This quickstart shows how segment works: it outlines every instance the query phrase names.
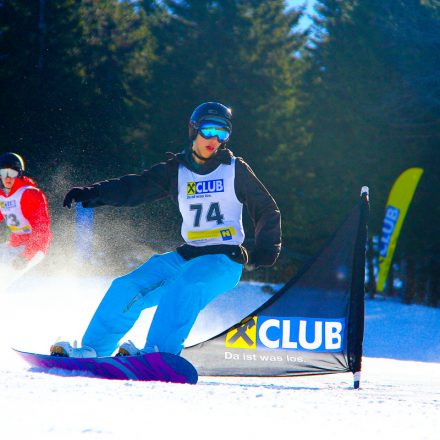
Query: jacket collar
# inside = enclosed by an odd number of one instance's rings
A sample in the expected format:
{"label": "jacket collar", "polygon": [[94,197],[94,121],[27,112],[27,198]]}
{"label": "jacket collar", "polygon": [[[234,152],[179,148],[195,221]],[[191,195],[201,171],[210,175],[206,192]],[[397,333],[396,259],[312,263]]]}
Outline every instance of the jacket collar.
{"label": "jacket collar", "polygon": [[169,152],[166,153],[168,159],[175,160],[182,164],[189,169],[194,172],[198,174],[207,174],[211,172],[217,168],[221,164],[231,165],[233,154],[228,148],[223,147],[218,150],[213,157],[212,157],[204,164],[200,167],[196,167],[192,157],[190,149],[186,149],[181,152],[176,154]]}

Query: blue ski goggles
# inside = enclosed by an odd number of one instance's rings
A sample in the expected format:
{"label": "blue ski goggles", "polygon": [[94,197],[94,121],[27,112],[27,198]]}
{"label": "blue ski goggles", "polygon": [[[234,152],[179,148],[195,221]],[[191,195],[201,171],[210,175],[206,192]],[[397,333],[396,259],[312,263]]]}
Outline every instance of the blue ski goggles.
{"label": "blue ski goggles", "polygon": [[9,168],[2,168],[4,169],[0,169],[0,175],[2,179],[6,179],[8,177],[12,178],[16,178],[17,177],[19,173],[17,170]]}
{"label": "blue ski goggles", "polygon": [[198,131],[203,138],[208,139],[215,137],[217,137],[218,141],[222,143],[227,141],[230,135],[229,130],[225,127],[221,125],[211,122],[204,122],[198,130]]}

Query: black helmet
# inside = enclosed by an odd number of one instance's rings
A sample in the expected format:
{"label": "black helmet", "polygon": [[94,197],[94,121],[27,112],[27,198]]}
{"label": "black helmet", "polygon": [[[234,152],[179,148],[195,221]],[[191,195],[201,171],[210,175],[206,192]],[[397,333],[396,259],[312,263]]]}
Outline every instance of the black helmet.
{"label": "black helmet", "polygon": [[19,155],[15,153],[9,152],[0,156],[0,169],[9,168],[13,169],[19,172],[19,176],[22,176],[25,170],[25,166],[23,158]]}
{"label": "black helmet", "polygon": [[189,125],[189,137],[191,141],[196,138],[198,129],[203,121],[208,121],[219,122],[225,125],[230,133],[232,132],[232,113],[230,109],[222,104],[217,102],[206,102],[196,107],[192,114],[190,118]]}

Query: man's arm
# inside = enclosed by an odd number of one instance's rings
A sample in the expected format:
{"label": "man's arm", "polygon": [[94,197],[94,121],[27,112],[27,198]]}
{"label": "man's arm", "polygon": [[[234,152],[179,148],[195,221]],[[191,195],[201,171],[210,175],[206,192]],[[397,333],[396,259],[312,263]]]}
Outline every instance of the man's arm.
{"label": "man's arm", "polygon": [[134,206],[145,203],[164,198],[170,195],[171,178],[174,170],[178,166],[171,161],[158,163],[140,174],[133,174],[96,183],[90,186],[71,189],[64,199],[64,206],[70,207],[73,201],[82,202],[84,207],[90,208],[107,205],[112,206]]}
{"label": "man's arm", "polygon": [[250,253],[248,263],[256,267],[263,266],[270,266],[274,264],[278,257],[281,249],[281,216],[280,211],[275,201],[268,191],[257,177],[249,166],[241,159],[237,157],[236,164],[236,180],[235,185],[236,193],[240,201],[246,206],[255,227],[255,250]]}
{"label": "man's arm", "polygon": [[29,222],[32,228],[32,232],[29,236],[29,240],[27,240],[25,248],[21,255],[27,260],[30,260],[40,251],[47,255],[52,236],[50,226],[50,219],[47,198],[41,190],[31,189],[27,189],[23,194],[21,201],[21,205],[23,214]]}

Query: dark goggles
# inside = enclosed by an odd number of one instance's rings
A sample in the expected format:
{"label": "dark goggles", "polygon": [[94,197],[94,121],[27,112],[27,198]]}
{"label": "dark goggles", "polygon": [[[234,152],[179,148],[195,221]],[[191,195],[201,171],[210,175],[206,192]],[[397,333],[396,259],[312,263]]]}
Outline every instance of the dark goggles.
{"label": "dark goggles", "polygon": [[205,122],[201,126],[198,131],[203,138],[207,139],[211,139],[209,138],[217,137],[218,141],[222,143],[227,141],[230,135],[229,130],[225,127],[218,124]]}

